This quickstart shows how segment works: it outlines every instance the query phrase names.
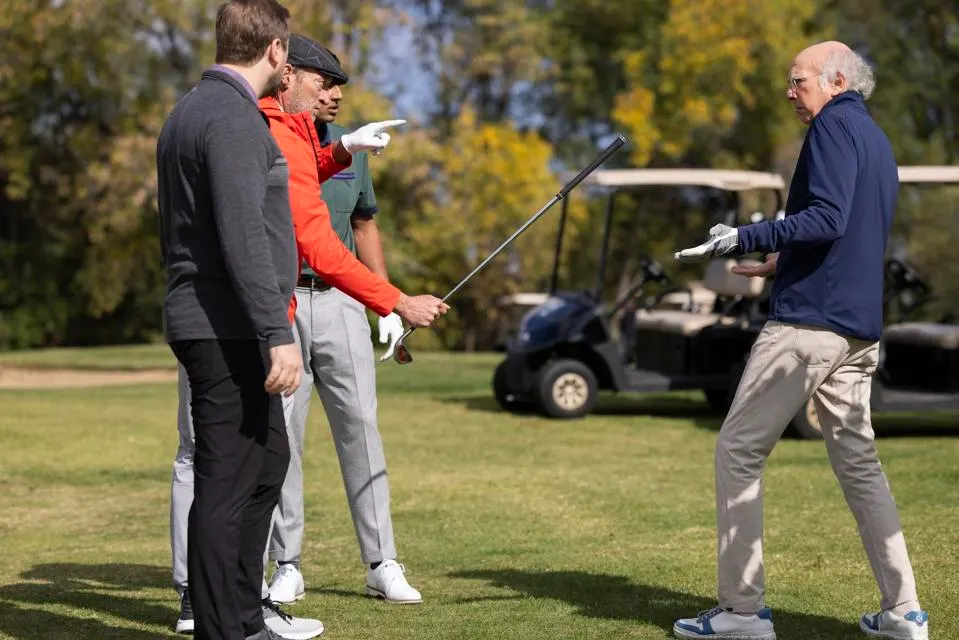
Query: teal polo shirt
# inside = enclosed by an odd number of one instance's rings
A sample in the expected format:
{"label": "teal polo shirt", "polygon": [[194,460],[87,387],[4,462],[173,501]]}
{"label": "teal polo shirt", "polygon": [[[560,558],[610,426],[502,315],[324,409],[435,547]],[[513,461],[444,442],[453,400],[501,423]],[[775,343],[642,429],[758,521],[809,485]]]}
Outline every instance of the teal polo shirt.
{"label": "teal polo shirt", "polygon": [[[328,207],[333,229],[350,251],[356,254],[355,241],[351,221],[352,217],[371,219],[378,211],[369,168],[368,153],[362,152],[354,155],[350,166],[321,184],[321,197]],[[317,131],[323,148],[338,140],[346,131],[343,127],[333,124],[317,123]],[[301,273],[316,277],[316,273],[304,261]]]}

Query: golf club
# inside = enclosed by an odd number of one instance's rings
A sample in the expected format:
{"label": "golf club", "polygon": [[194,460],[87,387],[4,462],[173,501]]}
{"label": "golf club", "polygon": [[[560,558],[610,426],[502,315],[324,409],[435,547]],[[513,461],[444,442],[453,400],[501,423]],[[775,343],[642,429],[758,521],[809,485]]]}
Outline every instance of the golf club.
{"label": "golf club", "polygon": [[[458,291],[478,273],[497,255],[543,215],[549,209],[555,204],[564,198],[584,179],[610,157],[626,143],[626,137],[620,134],[585,168],[573,178],[545,205],[531,217],[455,286],[441,299],[444,303]],[[416,327],[411,327],[399,338],[393,347],[393,360],[400,364],[409,364],[413,359],[411,352],[403,342],[415,331]],[[380,358],[381,362],[389,357],[389,351]]]}

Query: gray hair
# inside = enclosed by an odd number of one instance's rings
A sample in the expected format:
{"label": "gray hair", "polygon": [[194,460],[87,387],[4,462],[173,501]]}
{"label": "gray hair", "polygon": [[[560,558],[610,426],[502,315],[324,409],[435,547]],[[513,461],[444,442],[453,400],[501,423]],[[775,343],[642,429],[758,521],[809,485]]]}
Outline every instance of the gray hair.
{"label": "gray hair", "polygon": [[846,80],[849,90],[858,91],[866,100],[870,97],[875,87],[875,81],[872,68],[863,57],[850,49],[842,49],[829,54],[822,66],[819,78],[819,86],[825,90],[837,79],[837,74],[841,73]]}

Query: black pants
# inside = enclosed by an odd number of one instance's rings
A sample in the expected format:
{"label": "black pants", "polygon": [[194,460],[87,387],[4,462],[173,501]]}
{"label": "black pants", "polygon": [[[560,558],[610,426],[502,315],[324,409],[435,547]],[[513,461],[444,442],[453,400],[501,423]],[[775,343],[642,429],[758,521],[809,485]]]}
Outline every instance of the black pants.
{"label": "black pants", "polygon": [[194,477],[194,499],[188,519],[188,553],[189,591],[195,619],[195,640],[241,640],[260,631],[264,625],[261,606],[264,554],[272,515],[289,465],[290,454],[281,398],[263,390],[269,362],[267,346],[255,340],[196,340],[171,343],[172,350],[188,374],[192,397],[192,414],[195,436]]}

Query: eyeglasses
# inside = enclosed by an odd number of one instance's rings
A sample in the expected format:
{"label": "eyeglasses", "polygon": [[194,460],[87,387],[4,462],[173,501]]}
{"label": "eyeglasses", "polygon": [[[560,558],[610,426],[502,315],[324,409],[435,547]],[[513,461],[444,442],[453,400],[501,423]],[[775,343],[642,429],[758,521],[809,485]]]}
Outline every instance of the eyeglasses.
{"label": "eyeglasses", "polygon": [[811,78],[817,77],[822,74],[818,73],[803,77],[787,77],[787,83],[788,89],[794,91],[800,86],[807,80]]}

